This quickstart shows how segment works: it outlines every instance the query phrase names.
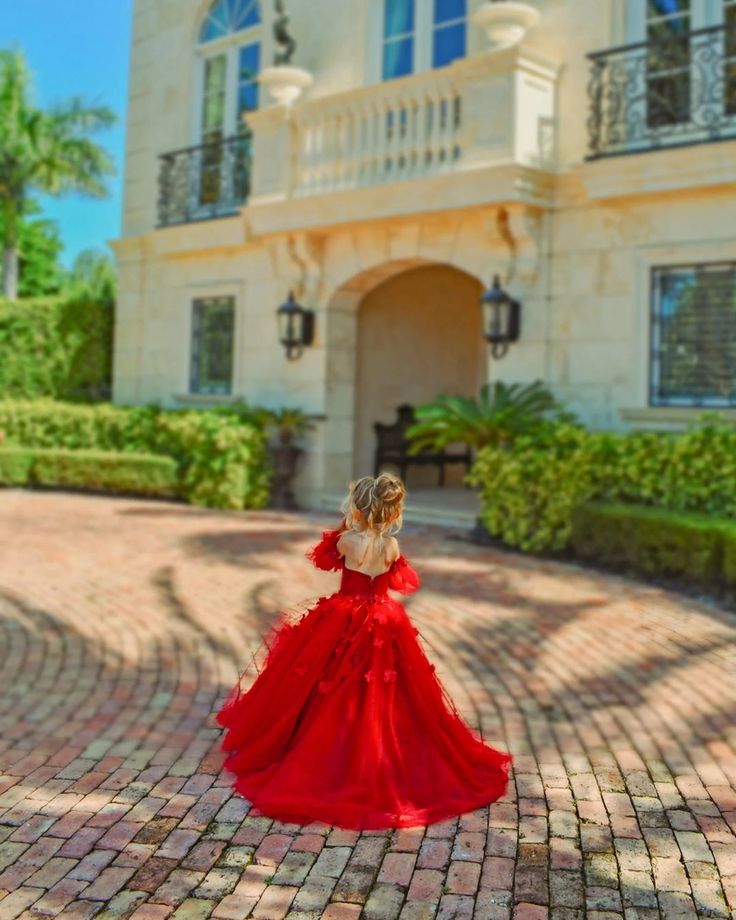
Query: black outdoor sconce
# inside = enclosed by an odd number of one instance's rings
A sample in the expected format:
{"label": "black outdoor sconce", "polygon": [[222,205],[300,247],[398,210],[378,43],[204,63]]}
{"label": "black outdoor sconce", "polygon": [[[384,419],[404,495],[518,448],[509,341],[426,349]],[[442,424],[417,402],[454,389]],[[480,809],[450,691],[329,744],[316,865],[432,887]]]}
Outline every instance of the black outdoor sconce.
{"label": "black outdoor sconce", "polygon": [[494,358],[498,359],[504,356],[508,350],[509,344],[518,340],[520,333],[521,304],[501,288],[499,276],[495,274],[492,286],[481,295],[480,302],[483,312],[483,332],[486,339],[491,345],[491,352]]}
{"label": "black outdoor sconce", "polygon": [[300,304],[295,301],[292,290],[290,291],[286,302],[277,309],[277,318],[280,343],[285,347],[287,360],[294,360],[302,355],[304,346],[311,345],[314,338],[314,312],[303,308]]}

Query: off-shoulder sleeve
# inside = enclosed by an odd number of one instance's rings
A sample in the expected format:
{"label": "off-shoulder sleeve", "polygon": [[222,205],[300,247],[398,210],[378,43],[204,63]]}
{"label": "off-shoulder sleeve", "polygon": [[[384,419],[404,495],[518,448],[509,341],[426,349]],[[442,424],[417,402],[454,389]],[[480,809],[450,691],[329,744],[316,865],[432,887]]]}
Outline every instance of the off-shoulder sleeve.
{"label": "off-shoulder sleeve", "polygon": [[399,555],[392,565],[389,571],[389,588],[396,590],[404,594],[410,594],[416,591],[420,585],[420,580],[417,573],[403,555]]}
{"label": "off-shoulder sleeve", "polygon": [[325,570],[337,570],[341,568],[343,564],[343,557],[339,552],[337,548],[337,541],[343,532],[343,528],[339,528],[334,530],[328,530],[323,532],[321,541],[309,550],[306,555],[313,563],[318,568]]}

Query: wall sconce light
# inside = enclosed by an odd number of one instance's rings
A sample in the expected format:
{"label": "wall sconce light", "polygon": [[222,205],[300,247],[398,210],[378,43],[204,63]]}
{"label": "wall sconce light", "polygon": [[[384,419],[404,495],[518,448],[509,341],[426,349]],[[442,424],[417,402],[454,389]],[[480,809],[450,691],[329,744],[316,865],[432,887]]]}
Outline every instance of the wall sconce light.
{"label": "wall sconce light", "polygon": [[513,298],[501,287],[499,276],[495,274],[492,286],[481,295],[480,302],[483,312],[483,335],[491,345],[491,352],[494,358],[498,359],[504,356],[508,350],[509,344],[518,340],[520,333],[521,303]]}
{"label": "wall sconce light", "polygon": [[314,312],[306,309],[296,302],[291,290],[286,301],[277,309],[277,319],[280,343],[285,347],[287,360],[294,360],[302,355],[304,347],[312,344],[314,337]]}

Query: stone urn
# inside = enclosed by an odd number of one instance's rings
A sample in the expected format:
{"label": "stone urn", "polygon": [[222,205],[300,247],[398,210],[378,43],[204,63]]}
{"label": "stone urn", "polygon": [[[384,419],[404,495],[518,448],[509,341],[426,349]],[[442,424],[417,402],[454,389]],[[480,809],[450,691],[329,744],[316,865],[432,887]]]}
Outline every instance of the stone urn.
{"label": "stone urn", "polygon": [[273,476],[270,507],[281,510],[297,510],[297,505],[293,490],[293,483],[299,467],[299,462],[304,452],[302,448],[292,442],[290,436],[281,436],[275,443],[270,446],[270,457]]}
{"label": "stone urn", "polygon": [[293,489],[294,480],[299,470],[300,462],[307,451],[298,443],[314,425],[313,421],[306,413],[294,408],[283,408],[278,410],[266,410],[264,419],[271,432],[271,441],[269,447],[269,455],[272,477],[270,507],[285,510],[294,510],[298,508]]}
{"label": "stone urn", "polygon": [[272,98],[276,103],[289,106],[294,103],[301,95],[303,91],[313,83],[313,76],[306,70],[299,67],[283,64],[264,68],[258,75],[258,82],[267,88]]}
{"label": "stone urn", "polygon": [[485,31],[493,48],[498,49],[508,47],[518,43],[523,39],[527,31],[538,23],[541,14],[536,8],[527,3],[514,0],[488,0],[473,13],[471,18],[474,23]]}

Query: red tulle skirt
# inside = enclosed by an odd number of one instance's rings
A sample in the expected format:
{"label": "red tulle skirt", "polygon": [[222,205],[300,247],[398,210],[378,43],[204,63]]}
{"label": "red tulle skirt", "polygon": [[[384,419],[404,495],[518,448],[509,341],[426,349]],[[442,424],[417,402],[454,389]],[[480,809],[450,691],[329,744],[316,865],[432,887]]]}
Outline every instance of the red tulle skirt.
{"label": "red tulle skirt", "polygon": [[373,593],[377,584],[359,573],[346,570],[341,591],[321,599],[298,620],[290,621],[284,613],[263,640],[267,652],[257,677],[247,691],[236,685],[215,718],[226,730],[220,745],[228,753],[224,767],[235,775],[233,787],[266,815],[287,822],[306,824],[315,821],[350,829],[375,829],[426,825],[484,806],[504,795],[512,756],[487,746],[459,714],[420,644],[419,635],[402,604],[386,593]]}

